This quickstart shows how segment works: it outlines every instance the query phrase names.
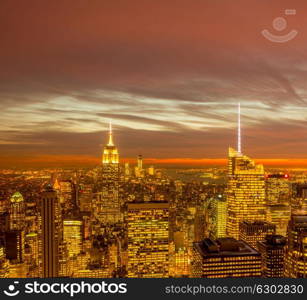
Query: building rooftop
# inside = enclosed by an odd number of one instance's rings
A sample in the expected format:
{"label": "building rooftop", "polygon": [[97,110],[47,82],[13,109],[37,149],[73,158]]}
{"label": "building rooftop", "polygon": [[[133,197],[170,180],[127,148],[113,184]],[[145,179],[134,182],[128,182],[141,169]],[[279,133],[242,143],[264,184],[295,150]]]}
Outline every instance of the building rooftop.
{"label": "building rooftop", "polygon": [[263,221],[259,220],[259,221],[257,220],[255,221],[245,221],[241,222],[242,225],[247,226],[274,226],[274,225],[268,222]]}
{"label": "building rooftop", "polygon": [[204,258],[215,257],[220,257],[241,256],[260,255],[258,252],[243,241],[234,239],[234,238],[227,237],[225,238],[221,238],[214,240],[207,238],[200,242],[194,243],[194,247]]}
{"label": "building rooftop", "polygon": [[285,237],[281,235],[267,235],[264,241],[260,241],[257,243],[267,246],[280,247],[284,247],[286,245],[287,241]]}
{"label": "building rooftop", "polygon": [[155,202],[134,202],[128,203],[128,210],[133,209],[141,210],[144,209],[168,209],[169,207],[169,203],[167,202],[157,201]]}
{"label": "building rooftop", "polygon": [[20,192],[15,192],[10,199],[11,202],[13,203],[20,202],[24,201],[24,199]]}

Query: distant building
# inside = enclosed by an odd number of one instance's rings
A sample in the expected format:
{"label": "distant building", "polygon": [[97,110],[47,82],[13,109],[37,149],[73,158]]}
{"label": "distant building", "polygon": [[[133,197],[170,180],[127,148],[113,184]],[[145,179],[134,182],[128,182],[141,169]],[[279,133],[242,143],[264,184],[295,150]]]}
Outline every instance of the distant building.
{"label": "distant building", "polygon": [[5,236],[6,254],[6,258],[9,259],[11,263],[15,264],[22,263],[24,259],[24,231],[20,230],[13,230],[5,232]]}
{"label": "distant building", "polygon": [[137,166],[139,170],[143,170],[143,159],[142,155],[138,155],[137,162]]}
{"label": "distant building", "polygon": [[10,199],[10,230],[23,230],[25,226],[25,204],[23,196],[18,192],[15,192]]}
{"label": "distant building", "polygon": [[197,242],[203,240],[206,236],[206,221],[204,207],[200,205],[198,207],[197,205],[196,211],[194,217],[194,242]]}
{"label": "distant building", "polygon": [[32,233],[28,233],[25,237],[25,259],[28,265],[29,265],[33,268],[38,269],[39,263],[39,237],[37,233],[35,232],[30,232]]}
{"label": "distant building", "polygon": [[129,203],[128,206],[127,220],[128,228],[128,277],[133,278],[155,278],[168,277],[169,273],[169,204],[164,202],[149,202],[145,203]]}
{"label": "distant building", "polygon": [[137,166],[135,168],[135,177],[139,178],[143,178],[145,174],[143,173],[145,173],[143,167],[143,159],[142,155],[138,155],[137,160]]}
{"label": "distant building", "polygon": [[170,245],[170,249],[171,249],[170,253],[169,266],[169,273],[170,277],[176,277],[174,278],[183,277],[189,277],[190,275],[190,254],[189,247],[187,247],[187,244],[185,240],[185,233],[182,231],[178,231],[174,233],[174,240]]}
{"label": "distant building", "polygon": [[261,277],[261,257],[259,253],[243,241],[239,241],[233,238],[227,238],[221,238],[216,240],[206,239],[202,242],[194,243],[193,247],[192,268],[192,276],[195,278],[214,278],[237,277]]}
{"label": "distant building", "polygon": [[212,222],[213,227],[211,233],[213,238],[215,239],[228,236],[226,234],[226,227],[227,221],[226,223],[227,217],[227,203],[225,198],[222,194],[218,194],[212,199],[211,206],[211,210],[210,214]]}
{"label": "distant building", "polygon": [[148,171],[148,175],[153,176],[155,175],[155,169],[153,165],[152,165],[148,168],[147,173]]}
{"label": "distant building", "polygon": [[131,174],[131,172],[129,162],[126,162],[124,166],[124,172],[126,177],[129,178]]}
{"label": "distant building", "polygon": [[5,249],[3,245],[1,246],[0,247],[0,278],[7,278],[9,275],[9,262],[7,258],[6,259]]}
{"label": "distant building", "polygon": [[251,222],[247,221],[244,221],[240,223],[239,228],[240,233],[239,235],[241,240],[245,241],[247,243],[254,248],[257,249],[257,242],[265,239],[266,235],[270,235],[275,234],[276,228],[276,226],[270,223],[262,221],[255,221]]}
{"label": "distant building", "polygon": [[288,241],[287,246],[285,252],[285,276],[293,278],[307,278],[307,215],[292,215],[288,227]]}
{"label": "distant building", "polygon": [[267,203],[268,205],[272,205],[288,203],[291,195],[291,185],[289,181],[289,174],[269,174],[265,176],[266,196]]}
{"label": "distant building", "polygon": [[66,244],[68,254],[69,258],[79,254],[82,250],[82,220],[76,219],[77,218],[73,218],[69,219],[64,219],[63,222],[63,235],[64,241]]}
{"label": "distant building", "polygon": [[79,186],[79,199],[80,211],[83,212],[91,212],[92,210],[93,192],[93,188],[92,184],[82,183]]}
{"label": "distant building", "polygon": [[291,208],[290,204],[277,204],[273,205],[270,205],[266,208],[268,208],[267,213],[267,221],[275,225],[276,227],[276,234],[284,236],[288,235],[287,234],[287,225],[291,218]]}
{"label": "distant building", "polygon": [[258,249],[261,255],[262,261],[262,273],[263,277],[272,278],[279,278],[284,276],[284,252],[286,244],[286,238],[282,236],[278,235],[267,235],[264,241],[258,241]]}

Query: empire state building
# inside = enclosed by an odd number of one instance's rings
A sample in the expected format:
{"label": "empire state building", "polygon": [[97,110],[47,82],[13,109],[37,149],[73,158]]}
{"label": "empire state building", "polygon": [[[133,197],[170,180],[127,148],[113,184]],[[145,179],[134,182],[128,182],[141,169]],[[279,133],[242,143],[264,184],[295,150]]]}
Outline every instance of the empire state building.
{"label": "empire state building", "polygon": [[115,223],[121,220],[121,211],[119,196],[119,155],[117,147],[114,145],[113,138],[112,126],[110,122],[109,129],[108,144],[104,146],[102,158],[101,189],[97,196],[97,217],[99,221],[106,224],[109,223]]}
{"label": "empire state building", "polygon": [[105,179],[109,180],[118,179],[119,173],[119,155],[117,147],[114,145],[113,138],[112,125],[110,122],[109,127],[109,137],[108,144],[104,147],[102,159],[103,169],[103,173],[106,178]]}

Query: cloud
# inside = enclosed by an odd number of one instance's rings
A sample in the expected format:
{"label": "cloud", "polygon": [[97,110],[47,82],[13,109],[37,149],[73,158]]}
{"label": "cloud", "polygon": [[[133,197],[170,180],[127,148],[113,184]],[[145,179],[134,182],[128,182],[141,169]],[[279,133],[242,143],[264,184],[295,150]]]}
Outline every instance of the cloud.
{"label": "cloud", "polygon": [[[82,1],[65,0],[59,5],[51,1],[42,2],[33,0],[17,4],[11,1],[3,0],[0,4],[0,32],[1,36],[0,63],[0,100],[1,118],[0,153],[12,152],[16,155],[24,155],[28,153],[78,155],[100,155],[106,124],[109,118],[113,119],[117,138],[122,156],[135,156],[138,152],[150,157],[225,157],[228,144],[235,144],[236,103],[241,101],[244,138],[246,151],[257,157],[304,157],[304,140],[307,90],[305,85],[307,50],[304,36],[307,21],[302,12],[307,10],[306,1],[284,1],[277,3],[239,0],[235,3],[225,0],[216,2],[203,0],[195,1],[179,0],[176,6],[164,1],[127,1],[113,2],[93,0],[85,5]],[[300,31],[296,39],[287,44],[277,45],[265,40],[260,33],[263,28],[273,30],[271,24],[275,17],[282,14],[281,8],[290,6],[297,9],[297,16],[288,18],[289,29],[294,28]]]}

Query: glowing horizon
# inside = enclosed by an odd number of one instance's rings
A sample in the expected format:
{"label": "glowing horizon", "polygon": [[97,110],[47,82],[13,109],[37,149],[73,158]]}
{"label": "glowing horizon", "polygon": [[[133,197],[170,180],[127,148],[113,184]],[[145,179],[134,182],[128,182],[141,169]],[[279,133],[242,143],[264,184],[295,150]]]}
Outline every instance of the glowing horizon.
{"label": "glowing horizon", "polygon": [[[40,156],[32,156],[15,158],[8,160],[7,156],[4,160],[0,160],[0,168],[4,169],[15,168],[13,167],[21,168],[25,166],[40,167],[48,166],[65,167],[92,167],[101,164],[100,158],[87,155],[78,156],[76,155],[60,155],[56,156],[52,155],[42,155]],[[143,161],[146,166],[154,165],[185,166],[227,166],[227,158],[144,158]],[[265,165],[263,167],[296,167],[303,168],[307,167],[307,159],[270,158],[252,158],[256,163]],[[137,164],[137,157],[120,158],[120,164],[128,162],[132,165]]]}

